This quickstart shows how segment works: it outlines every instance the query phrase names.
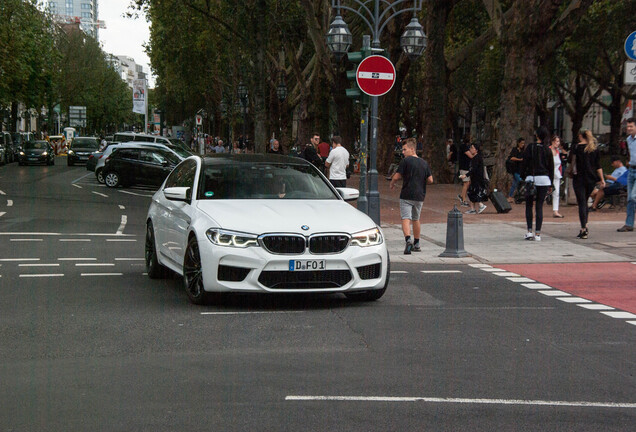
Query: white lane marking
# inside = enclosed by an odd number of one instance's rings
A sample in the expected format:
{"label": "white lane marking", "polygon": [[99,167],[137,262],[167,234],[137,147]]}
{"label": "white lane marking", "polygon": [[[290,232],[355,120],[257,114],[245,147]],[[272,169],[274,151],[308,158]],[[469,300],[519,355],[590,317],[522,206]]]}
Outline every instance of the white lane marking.
{"label": "white lane marking", "polygon": [[18,267],[59,267],[60,264],[58,263],[47,264],[41,263],[35,263],[37,264],[31,263],[22,263],[18,265],[20,266]]}
{"label": "white lane marking", "polygon": [[40,258],[6,258],[4,259],[0,259],[0,262],[10,262],[29,261],[40,261]]}
{"label": "white lane marking", "polygon": [[138,240],[132,239],[106,239],[107,242],[135,242]]}
{"label": "white lane marking", "polygon": [[108,195],[94,191],[90,191],[94,194],[104,197],[108,198]]}
{"label": "white lane marking", "polygon": [[4,191],[0,190],[0,195],[6,195],[6,193]]}
{"label": "white lane marking", "polygon": [[458,273],[462,273],[462,271],[458,270],[434,270],[436,271],[430,270],[432,271],[421,271],[421,273],[428,274],[439,274]]}
{"label": "white lane marking", "polygon": [[99,276],[121,276],[124,274],[122,273],[82,273],[80,274],[82,277]]}
{"label": "white lane marking", "polygon": [[90,172],[85,175],[81,176],[81,177],[76,179],[72,181],[72,184],[74,184],[87,177],[88,176],[92,175],[92,172],[91,174]]}
{"label": "white lane marking", "polygon": [[121,222],[119,227],[116,233],[116,235],[120,235],[123,234],[123,230],[124,230],[127,223],[127,217],[126,215],[122,215],[121,218]]}
{"label": "white lane marking", "polygon": [[24,278],[30,278],[49,277],[62,277],[65,275],[63,274],[20,274],[19,277]]}
{"label": "white lane marking", "polygon": [[78,267],[82,266],[86,267],[103,266],[113,266],[116,264],[112,263],[76,263],[75,266]]}
{"label": "white lane marking", "polygon": [[591,303],[591,301],[590,300],[578,297],[557,297],[557,301],[558,300],[568,303]]}
{"label": "white lane marking", "polygon": [[416,397],[399,397],[377,396],[286,396],[285,401],[351,401],[374,402],[418,402],[439,403],[462,404],[480,404],[503,405],[528,405],[532,406],[569,407],[608,408],[625,408],[636,409],[636,403],[624,402],[603,402],[581,401],[561,401],[539,400],[501,399],[489,399],[479,398],[475,399],[463,398]]}
{"label": "white lane marking", "polygon": [[622,319],[634,319],[636,318],[636,314],[631,313],[629,312],[617,311],[615,312],[600,312],[603,314],[609,316],[613,318]]}
{"label": "white lane marking", "polygon": [[28,238],[26,239],[10,239],[11,242],[40,242],[44,240],[42,239],[38,239]]}
{"label": "white lane marking", "polygon": [[390,271],[391,274],[406,274],[409,272],[405,271]]}
{"label": "white lane marking", "polygon": [[614,308],[612,307],[600,304],[578,304],[577,306],[590,310],[614,310]]}
{"label": "white lane marking", "polygon": [[538,291],[538,292],[547,296],[555,297],[560,296],[571,296],[571,294],[558,290],[544,290],[542,291]]}
{"label": "white lane marking", "polygon": [[258,314],[285,314],[304,313],[304,311],[254,311],[250,312],[201,312],[200,315],[237,315]]}
{"label": "white lane marking", "polygon": [[503,271],[505,272],[495,272],[492,274],[503,277],[518,277],[521,275],[511,272]]}
{"label": "white lane marking", "polygon": [[125,206],[121,205],[119,205],[119,209],[124,210],[125,208]]}
{"label": "white lane marking", "polygon": [[483,269],[488,268],[492,268],[492,266],[487,264],[481,264],[477,263],[479,264],[469,264],[470,267]]}
{"label": "white lane marking", "polygon": [[551,287],[545,284],[539,283],[523,283],[522,286],[523,286],[530,289],[551,289]]}
{"label": "white lane marking", "polygon": [[482,271],[490,272],[494,273],[495,272],[504,272],[504,270],[503,269],[491,267],[492,268],[481,268]]}
{"label": "white lane marking", "polygon": [[76,184],[73,183],[72,186],[74,186],[74,187],[82,189],[82,186],[80,186]]}
{"label": "white lane marking", "polygon": [[143,261],[146,259],[144,258],[115,258],[115,261]]}
{"label": "white lane marking", "polygon": [[65,257],[63,258],[58,258],[59,261],[96,261],[97,259],[98,258],[80,257]]}
{"label": "white lane marking", "polygon": [[89,242],[92,240],[90,239],[59,239],[60,242]]}
{"label": "white lane marking", "polygon": [[0,217],[4,215],[5,214],[7,213],[5,212],[0,212]]}
{"label": "white lane marking", "polygon": [[127,194],[136,196],[145,197],[152,197],[153,195],[140,194],[128,191],[120,190],[118,190],[118,192]]}
{"label": "white lane marking", "polygon": [[636,325],[636,321],[625,321],[628,323],[634,325]]}
{"label": "white lane marking", "polygon": [[508,277],[507,279],[513,282],[520,283],[531,283],[535,282],[534,280],[526,277]]}
{"label": "white lane marking", "polygon": [[9,207],[13,206],[13,200],[7,200],[7,206]]}

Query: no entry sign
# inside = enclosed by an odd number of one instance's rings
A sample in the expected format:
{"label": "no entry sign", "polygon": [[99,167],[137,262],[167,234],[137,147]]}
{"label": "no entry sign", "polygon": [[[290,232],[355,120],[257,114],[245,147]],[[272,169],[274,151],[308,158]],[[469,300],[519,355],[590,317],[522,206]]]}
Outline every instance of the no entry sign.
{"label": "no entry sign", "polygon": [[385,57],[377,55],[366,57],[359,65],[356,74],[356,80],[359,87],[364,93],[370,96],[381,96],[387,93],[391,89],[395,82],[396,71],[390,60]]}

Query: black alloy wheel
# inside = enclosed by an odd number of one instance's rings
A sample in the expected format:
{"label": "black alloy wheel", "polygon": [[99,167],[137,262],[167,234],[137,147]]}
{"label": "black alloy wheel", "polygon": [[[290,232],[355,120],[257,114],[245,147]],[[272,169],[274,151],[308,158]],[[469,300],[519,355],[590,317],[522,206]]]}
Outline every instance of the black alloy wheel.
{"label": "black alloy wheel", "polygon": [[183,278],[186,292],[190,300],[194,304],[201,305],[206,303],[208,296],[203,287],[202,267],[198,243],[195,236],[193,236],[189,239],[185,254],[183,268]]}
{"label": "black alloy wheel", "polygon": [[159,263],[156,250],[154,232],[152,221],[148,221],[147,226],[145,244],[145,257],[146,269],[148,276],[152,279],[156,279],[165,277],[167,273],[167,269]]}

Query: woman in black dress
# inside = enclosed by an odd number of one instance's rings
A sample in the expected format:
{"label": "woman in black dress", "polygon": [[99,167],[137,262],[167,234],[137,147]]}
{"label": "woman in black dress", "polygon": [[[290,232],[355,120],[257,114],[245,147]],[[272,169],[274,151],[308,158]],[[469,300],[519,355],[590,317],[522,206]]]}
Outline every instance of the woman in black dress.
{"label": "woman in black dress", "polygon": [[589,130],[582,130],[578,136],[578,144],[571,149],[568,158],[568,163],[572,164],[573,186],[577,201],[581,229],[576,238],[587,239],[589,234],[587,226],[588,216],[588,207],[587,202],[596,184],[600,182],[601,188],[605,187],[603,171],[600,165],[600,157],[598,149],[597,140]]}

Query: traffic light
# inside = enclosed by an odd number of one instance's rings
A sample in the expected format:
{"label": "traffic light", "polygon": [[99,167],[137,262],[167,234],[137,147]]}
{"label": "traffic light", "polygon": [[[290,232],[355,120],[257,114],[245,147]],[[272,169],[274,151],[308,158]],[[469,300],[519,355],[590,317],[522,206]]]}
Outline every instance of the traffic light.
{"label": "traffic light", "polygon": [[369,103],[369,97],[361,91],[357,84],[356,76],[359,63],[365,58],[371,55],[371,49],[363,49],[359,51],[347,53],[348,60],[354,65],[353,69],[346,72],[347,79],[352,82],[352,86],[346,90],[346,96],[360,102],[360,103],[367,104]]}

